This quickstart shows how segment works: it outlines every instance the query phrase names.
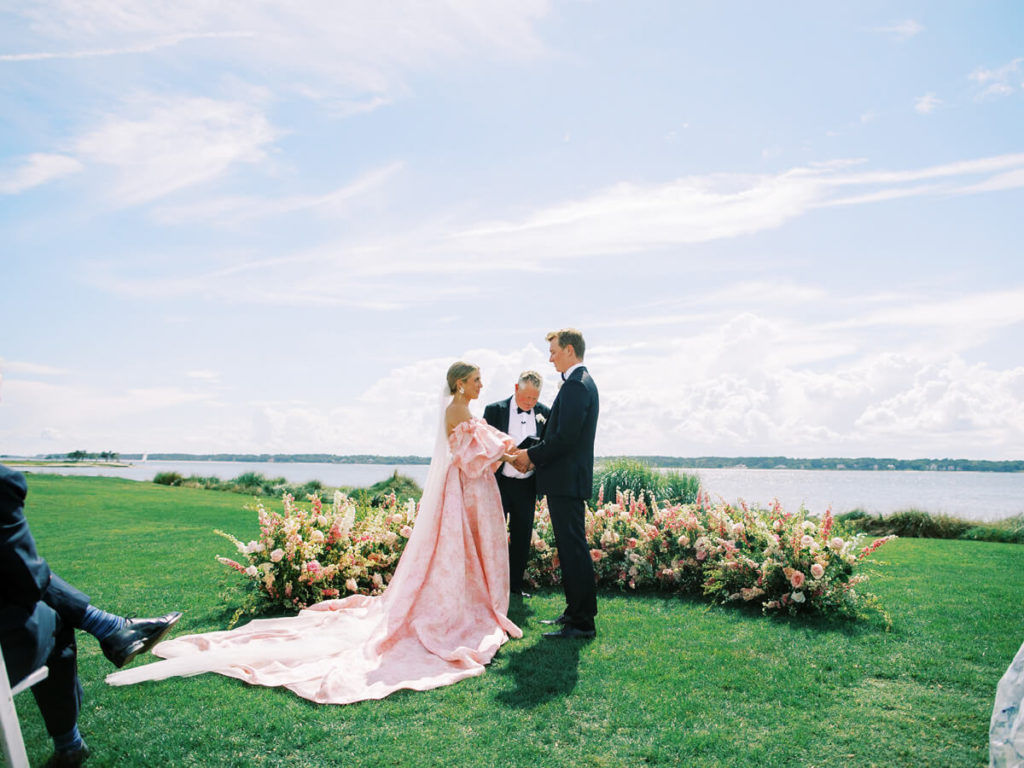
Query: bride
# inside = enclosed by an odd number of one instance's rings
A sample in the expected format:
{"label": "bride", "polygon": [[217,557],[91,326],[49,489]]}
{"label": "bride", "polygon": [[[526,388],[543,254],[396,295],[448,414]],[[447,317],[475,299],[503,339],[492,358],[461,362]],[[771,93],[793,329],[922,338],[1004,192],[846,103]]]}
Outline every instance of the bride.
{"label": "bride", "polygon": [[234,630],[184,636],[159,644],[154,652],[165,660],[112,673],[106,680],[114,686],[212,671],[262,686],[282,686],[313,702],[343,704],[384,697],[399,689],[427,690],[480,674],[509,636],[522,637],[522,632],[507,616],[510,583],[504,518],[493,468],[499,461],[511,461],[517,452],[513,440],[469,413],[469,402],[479,396],[482,384],[478,367],[458,361],[448,369],[435,448],[413,533],[385,592],[376,597],[358,595],[320,602],[292,617],[256,620]]}

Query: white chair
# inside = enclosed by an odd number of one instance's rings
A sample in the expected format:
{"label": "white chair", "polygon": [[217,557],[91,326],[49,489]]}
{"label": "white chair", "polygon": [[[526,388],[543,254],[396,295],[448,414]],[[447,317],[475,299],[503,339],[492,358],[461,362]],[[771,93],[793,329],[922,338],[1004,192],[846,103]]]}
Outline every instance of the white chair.
{"label": "white chair", "polygon": [[34,671],[12,688],[6,672],[6,666],[0,649],[0,723],[2,730],[4,752],[8,768],[28,768],[29,764],[13,699],[14,695],[33,686],[48,676],[48,669],[45,665]]}

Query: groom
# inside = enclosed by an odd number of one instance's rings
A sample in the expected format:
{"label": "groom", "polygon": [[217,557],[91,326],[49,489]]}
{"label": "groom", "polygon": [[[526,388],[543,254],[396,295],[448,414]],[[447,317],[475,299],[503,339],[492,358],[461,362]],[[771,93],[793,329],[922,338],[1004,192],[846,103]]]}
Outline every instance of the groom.
{"label": "groom", "polygon": [[[495,473],[509,532],[510,592],[512,596],[530,597],[523,589],[523,577],[529,556],[537,496],[536,478],[533,469],[522,473],[506,462]],[[538,402],[542,383],[542,376],[535,371],[528,370],[521,373],[510,398],[492,403],[485,408],[483,418],[493,427],[511,436],[522,449],[534,444],[543,436],[549,409]]]}
{"label": "groom", "polygon": [[563,383],[553,403],[543,439],[540,443],[521,453],[515,462],[515,467],[521,470],[536,466],[537,494],[546,494],[561,570],[567,606],[560,617],[547,623],[561,625],[559,630],[543,634],[548,638],[590,638],[595,636],[594,618],[597,612],[594,570],[585,531],[585,502],[592,494],[594,442],[599,409],[598,389],[583,363],[585,344],[581,331],[569,328],[548,334],[550,361],[561,375]]}

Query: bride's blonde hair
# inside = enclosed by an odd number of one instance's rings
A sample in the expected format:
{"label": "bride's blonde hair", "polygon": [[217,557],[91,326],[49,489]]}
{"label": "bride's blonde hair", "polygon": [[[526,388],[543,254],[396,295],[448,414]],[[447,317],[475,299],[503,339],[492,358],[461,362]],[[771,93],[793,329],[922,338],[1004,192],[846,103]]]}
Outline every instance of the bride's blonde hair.
{"label": "bride's blonde hair", "polygon": [[447,373],[447,381],[451,395],[456,392],[458,382],[464,380],[470,376],[473,372],[478,370],[478,366],[461,361],[457,361],[450,366]]}

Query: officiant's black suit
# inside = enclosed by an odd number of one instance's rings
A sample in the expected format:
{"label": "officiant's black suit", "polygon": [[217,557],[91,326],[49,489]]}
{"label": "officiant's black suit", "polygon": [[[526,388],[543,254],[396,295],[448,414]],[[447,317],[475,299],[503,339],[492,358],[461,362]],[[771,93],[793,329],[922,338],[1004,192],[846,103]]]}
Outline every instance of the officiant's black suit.
{"label": "officiant's black suit", "polygon": [[50,736],[66,735],[76,724],[81,704],[82,689],[78,679],[74,626],[80,623],[89,604],[89,597],[59,578],[39,555],[23,511],[27,488],[23,475],[0,465],[0,641],[9,679],[13,685],[44,664],[49,668],[49,677],[33,686],[32,690]]}
{"label": "officiant's black suit", "polygon": [[[537,496],[536,475],[521,479],[505,476],[502,464],[495,473],[509,532],[510,593],[518,594],[523,591],[523,575],[529,558]],[[510,416],[518,407],[513,396],[508,399],[489,404],[484,411],[484,420],[493,427],[507,434],[510,428]],[[543,437],[551,410],[538,402],[534,407],[538,439]]]}
{"label": "officiant's black suit", "polygon": [[594,445],[599,408],[598,390],[586,367],[580,366],[571,372],[559,390],[551,409],[543,440],[527,451],[530,459],[536,466],[537,493],[546,496],[559,556],[567,605],[564,615],[572,627],[585,631],[592,631],[597,611],[593,564],[585,531],[585,501],[592,496]]}

